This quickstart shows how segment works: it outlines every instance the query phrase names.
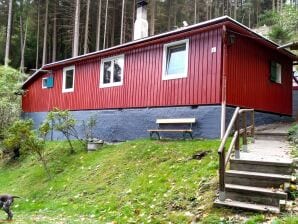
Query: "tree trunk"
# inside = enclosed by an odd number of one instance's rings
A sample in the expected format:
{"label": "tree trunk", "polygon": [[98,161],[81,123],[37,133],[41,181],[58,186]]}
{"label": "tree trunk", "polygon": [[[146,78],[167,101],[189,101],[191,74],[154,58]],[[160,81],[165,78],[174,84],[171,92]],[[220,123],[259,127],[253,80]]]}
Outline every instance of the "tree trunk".
{"label": "tree trunk", "polygon": [[120,40],[120,44],[124,43],[123,42],[123,37],[125,32],[124,28],[124,24],[125,10],[125,0],[122,0],[122,5],[121,20],[121,29]]}
{"label": "tree trunk", "polygon": [[113,11],[111,23],[112,21],[112,23],[110,27],[111,27],[111,45],[109,46],[114,46],[115,44],[114,45],[115,37],[115,20],[116,12],[115,14],[116,10],[116,1],[114,0]]}
{"label": "tree trunk", "polygon": [[234,1],[234,19],[237,20],[237,1]]}
{"label": "tree trunk", "polygon": [[167,29],[168,31],[171,30],[171,18],[172,4],[172,0],[168,0],[168,22]]}
{"label": "tree trunk", "polygon": [[23,65],[24,67],[23,56],[23,45],[24,41],[23,32],[23,24],[22,9],[23,8],[22,5],[22,0],[20,3],[21,10],[20,15],[20,21],[19,19],[20,27],[20,55],[21,53],[20,57],[21,55],[20,66],[20,71],[23,72],[24,70]]}
{"label": "tree trunk", "polygon": [[52,46],[53,44],[52,49],[52,62],[55,62],[56,60],[57,44],[57,5],[56,0],[54,2],[54,10],[53,27],[53,33]]}
{"label": "tree trunk", "polygon": [[103,48],[106,48],[106,40],[107,36],[106,38],[107,34],[107,25],[108,11],[109,0],[106,0],[105,16],[105,22],[104,33]]}
{"label": "tree trunk", "polygon": [[37,16],[37,28],[36,43],[36,69],[38,69],[39,63],[39,44],[40,28],[40,0],[38,0],[38,4],[37,11],[38,9]]}
{"label": "tree trunk", "polygon": [[136,15],[135,17],[136,11],[136,0],[133,0],[133,5],[132,20],[132,36],[131,38],[133,41],[134,37],[134,27],[135,19]]}
{"label": "tree trunk", "polygon": [[75,57],[79,55],[79,36],[80,20],[80,0],[76,0],[75,13],[74,29],[73,46],[73,55],[71,56]]}
{"label": "tree trunk", "polygon": [[275,11],[276,10],[275,5],[275,0],[272,0],[272,10]]}
{"label": "tree trunk", "polygon": [[7,33],[6,41],[5,58],[5,66],[8,66],[9,62],[10,45],[11,35],[12,18],[12,0],[9,0],[9,5],[8,16]]}
{"label": "tree trunk", "polygon": [[85,30],[84,45],[84,54],[87,54],[88,52],[88,44],[89,28],[89,23],[90,7],[90,0],[87,0],[86,15],[85,26]]}
{"label": "tree trunk", "polygon": [[151,10],[150,25],[150,34],[152,37],[155,33],[155,21],[156,5],[156,0],[151,0]]}
{"label": "tree trunk", "polygon": [[194,0],[194,24],[198,23],[197,22],[197,0]]}
{"label": "tree trunk", "polygon": [[99,0],[98,14],[97,27],[96,43],[96,51],[99,51],[100,50],[100,46],[101,32],[101,14],[102,0]]}
{"label": "tree trunk", "polygon": [[20,70],[23,74],[25,72],[24,65],[25,59],[24,57],[26,45],[27,36],[28,26],[28,18],[27,16],[25,28],[25,32],[23,35],[23,23],[22,14],[20,17],[20,23],[22,24],[21,26],[22,28],[20,29],[22,33],[21,34],[21,42],[22,40],[21,49],[21,57]]}
{"label": "tree trunk", "polygon": [[206,20],[209,20],[209,5],[207,1],[206,4]]}
{"label": "tree trunk", "polygon": [[46,64],[47,46],[47,40],[48,24],[48,7],[49,3],[48,0],[46,0],[46,9],[45,20],[44,33],[43,46],[43,50],[42,65],[45,65]]}
{"label": "tree trunk", "polygon": [[251,6],[249,6],[248,13],[248,23],[249,21],[248,26],[250,29],[251,27]]}

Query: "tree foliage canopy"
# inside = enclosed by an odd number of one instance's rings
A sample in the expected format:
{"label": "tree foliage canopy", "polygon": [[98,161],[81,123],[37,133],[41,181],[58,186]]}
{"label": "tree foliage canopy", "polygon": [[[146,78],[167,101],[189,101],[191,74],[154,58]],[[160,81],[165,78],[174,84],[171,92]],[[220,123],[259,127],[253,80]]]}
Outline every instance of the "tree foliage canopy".
{"label": "tree foliage canopy", "polygon": [[[45,55],[45,64],[73,56],[74,40],[78,40],[78,54],[95,51],[131,41],[133,36],[133,30],[136,13],[135,4],[137,0],[91,0],[87,1],[67,0],[0,0],[0,64],[4,62],[4,54],[6,42],[6,30],[8,22],[9,2],[13,1],[12,26],[10,54],[10,66],[19,68],[24,57],[25,62],[24,66],[26,70],[41,67],[43,55]],[[297,21],[298,1],[274,0],[231,0],[227,1],[217,0],[149,0],[148,11],[149,33],[153,35],[175,29],[183,26],[185,20],[189,25],[225,15],[229,16],[251,28],[255,28],[263,24],[273,26],[270,38],[281,43],[290,40],[297,39]],[[78,6],[80,13],[78,20],[79,28],[75,29],[75,13]],[[78,30],[79,37],[75,38],[74,30]],[[21,48],[24,44],[24,54]],[[46,8],[48,1],[48,15]]]}
{"label": "tree foliage canopy", "polygon": [[21,73],[12,68],[3,66],[0,66],[0,136],[2,136],[4,130],[14,121],[19,118],[21,111],[21,98],[19,94],[21,93],[20,88],[23,77]]}

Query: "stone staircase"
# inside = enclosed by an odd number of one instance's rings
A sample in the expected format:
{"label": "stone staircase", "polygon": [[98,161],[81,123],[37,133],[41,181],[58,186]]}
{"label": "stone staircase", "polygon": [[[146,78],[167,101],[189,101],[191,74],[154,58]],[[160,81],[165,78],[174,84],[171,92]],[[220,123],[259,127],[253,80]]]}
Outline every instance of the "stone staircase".
{"label": "stone staircase", "polygon": [[240,159],[231,158],[229,168],[225,172],[225,200],[216,199],[214,203],[217,206],[225,206],[247,210],[252,210],[262,212],[280,213],[284,210],[288,196],[283,187],[285,183],[289,183],[295,181],[295,178],[292,176],[293,172],[293,162],[290,156],[288,143],[286,139],[287,135],[284,131],[270,130],[266,130],[256,133],[255,143],[249,144],[247,152],[240,152]]}

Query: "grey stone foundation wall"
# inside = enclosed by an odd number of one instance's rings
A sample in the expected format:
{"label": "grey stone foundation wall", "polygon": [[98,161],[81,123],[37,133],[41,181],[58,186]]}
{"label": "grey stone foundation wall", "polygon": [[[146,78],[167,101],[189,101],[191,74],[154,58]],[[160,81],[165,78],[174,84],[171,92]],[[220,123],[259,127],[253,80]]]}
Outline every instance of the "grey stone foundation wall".
{"label": "grey stone foundation wall", "polygon": [[[293,120],[294,119],[290,116],[281,115],[270,113],[256,111],[255,114],[255,126],[269,124],[279,122],[292,122]],[[235,110],[235,107],[227,107],[227,116],[226,125],[228,125],[233,114]],[[248,119],[250,119],[249,116]],[[248,121],[249,123],[249,120]]]}
{"label": "grey stone foundation wall", "polygon": [[[197,123],[193,125],[193,134],[194,138],[218,138],[220,135],[220,122],[221,106],[216,105],[214,106],[203,106],[193,107],[189,106],[183,107],[144,108],[138,109],[106,110],[71,111],[71,112],[77,121],[77,126],[76,128],[83,139],[84,135],[84,130],[82,126],[82,120],[87,121],[90,116],[95,117],[97,122],[96,128],[94,130],[94,136],[107,141],[121,141],[142,138],[149,138],[148,129],[153,129],[157,128],[156,119],[161,118],[196,118]],[[36,112],[32,113],[24,113],[22,118],[33,119],[36,129],[43,121],[48,113],[45,112]],[[161,133],[162,138],[163,137],[183,138],[182,133]],[[64,138],[58,133],[53,133],[53,139],[58,140]]]}
{"label": "grey stone foundation wall", "polygon": [[[216,105],[212,106],[203,106],[193,107],[189,106],[181,107],[145,108],[137,109],[107,110],[70,111],[77,121],[77,126],[76,128],[81,138],[84,138],[84,129],[82,123],[88,120],[92,115],[98,123],[94,129],[94,136],[105,141],[120,141],[137,139],[142,138],[149,138],[148,129],[153,129],[157,128],[156,119],[161,118],[196,118],[197,123],[193,125],[193,134],[194,138],[210,138],[212,139],[220,137],[220,129],[221,107],[220,105]],[[255,112],[255,119],[256,125],[261,125],[284,121],[292,121],[293,117],[261,112]],[[41,124],[46,117],[47,112],[36,112],[32,113],[23,113],[23,119],[33,119],[36,129]],[[161,137],[178,138],[183,138],[182,133],[161,133]],[[227,107],[227,113],[226,125],[228,125],[235,109],[234,107]],[[60,133],[54,132],[53,137],[54,140],[60,140],[64,138]]]}

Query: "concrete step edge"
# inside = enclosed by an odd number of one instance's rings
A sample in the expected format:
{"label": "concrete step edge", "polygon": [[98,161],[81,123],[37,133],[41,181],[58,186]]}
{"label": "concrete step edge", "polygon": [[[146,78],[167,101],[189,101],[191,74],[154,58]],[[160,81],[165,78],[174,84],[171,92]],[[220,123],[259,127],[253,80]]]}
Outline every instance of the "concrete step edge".
{"label": "concrete step edge", "polygon": [[290,175],[285,175],[269,173],[254,172],[244,171],[233,170],[229,170],[225,172],[225,175],[230,176],[238,176],[247,177],[258,179],[263,179],[278,180],[282,180],[285,182],[292,181],[290,180],[295,180],[295,177]]}
{"label": "concrete step edge", "polygon": [[231,158],[230,161],[233,162],[240,164],[246,164],[259,165],[270,166],[274,166],[291,167],[293,165],[293,161],[292,160],[284,161],[277,161],[261,160],[257,160],[241,159]]}
{"label": "concrete step edge", "polygon": [[256,132],[255,135],[258,136],[278,136],[287,137],[288,135],[288,133],[280,132]]}

